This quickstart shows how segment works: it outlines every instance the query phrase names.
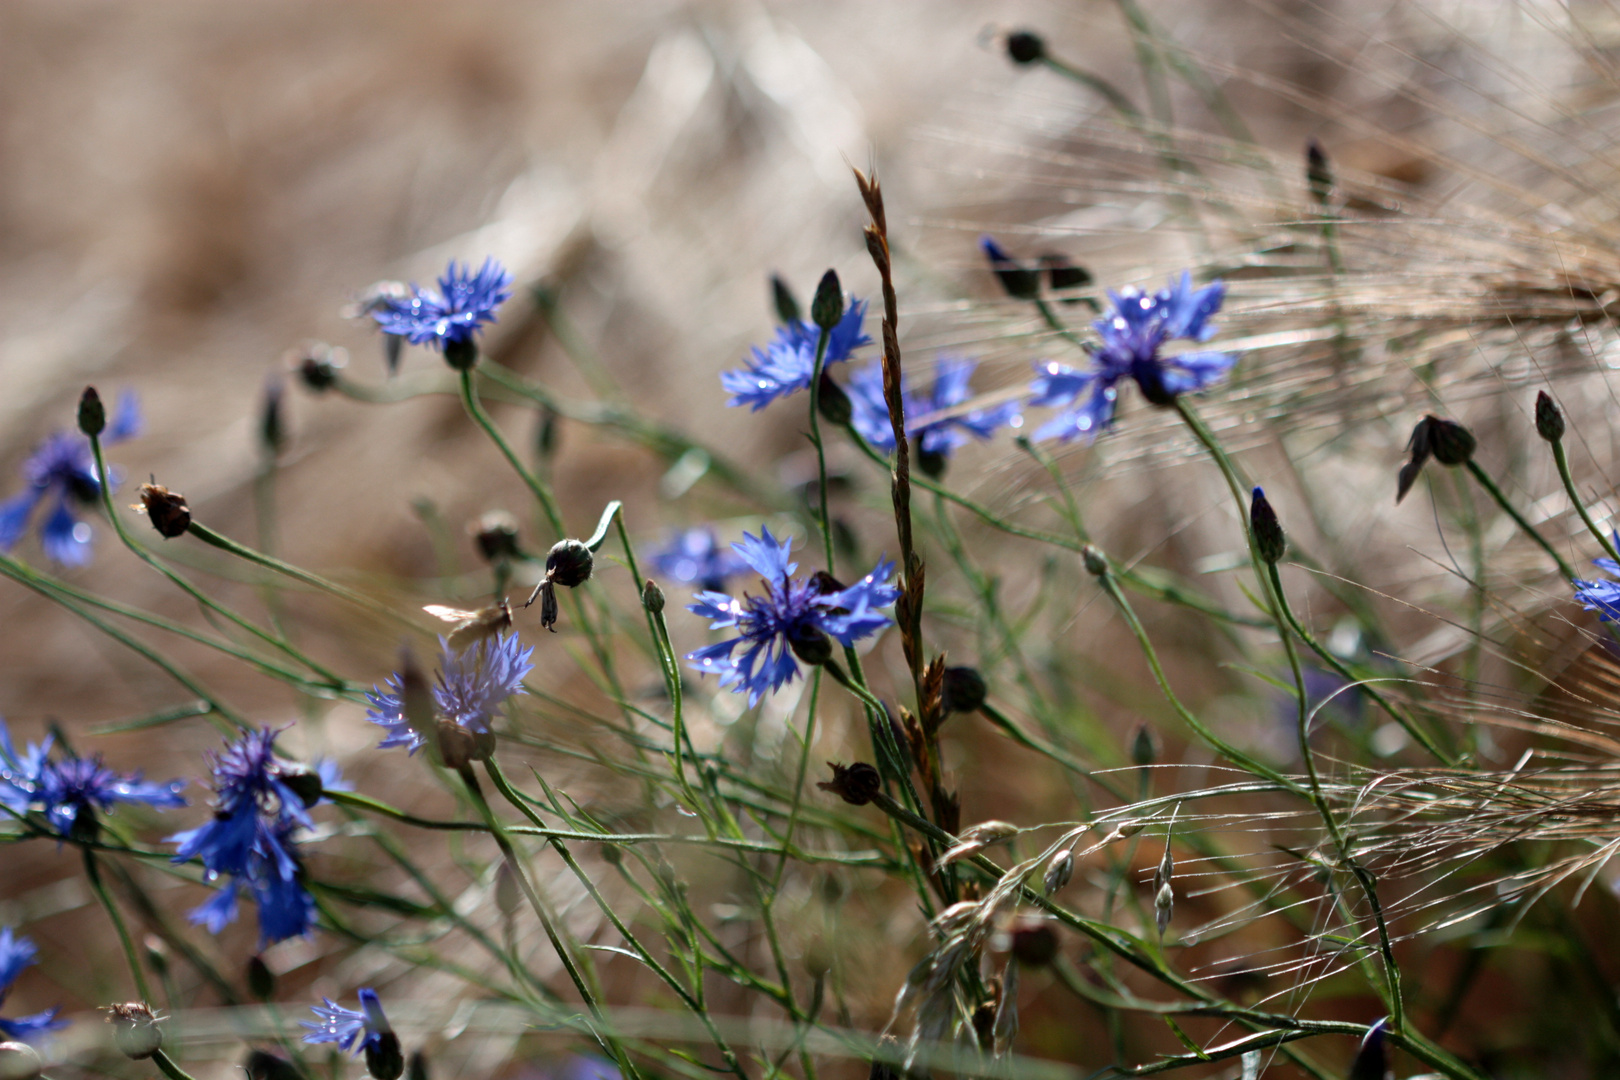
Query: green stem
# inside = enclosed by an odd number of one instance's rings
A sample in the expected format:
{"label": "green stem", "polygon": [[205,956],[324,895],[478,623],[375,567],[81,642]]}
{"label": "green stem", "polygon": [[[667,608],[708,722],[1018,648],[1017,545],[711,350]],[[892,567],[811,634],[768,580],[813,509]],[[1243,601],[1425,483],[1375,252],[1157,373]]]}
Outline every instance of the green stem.
{"label": "green stem", "polygon": [[536,498],[559,540],[564,539],[567,535],[559,508],[552,492],[526,465],[483,408],[474,390],[472,369],[460,372],[460,390],[463,403],[468,413],[489,437]]}
{"label": "green stem", "polygon": [[125,921],[101,878],[100,870],[95,853],[91,848],[81,846],[87,877],[93,891],[113,924],[132,975],[138,997],[142,1003],[151,1004],[154,1000],[147,978]]}
{"label": "green stem", "polygon": [[360,593],[296,566],[265,554],[222,535],[193,519],[188,530],[189,534],[204,542],[229,554],[327,593],[356,606],[394,621],[409,623],[396,612]]}
{"label": "green stem", "polygon": [[830,329],[823,327],[819,332],[810,383],[810,400],[809,409],[810,439],[816,450],[818,470],[819,522],[823,537],[827,572],[835,576],[833,535],[828,506],[827,476],[824,447],[819,428],[820,396],[820,384],[826,352],[830,338]]}
{"label": "green stem", "polygon": [[159,1048],[150,1059],[163,1075],[171,1080],[195,1080],[191,1076],[176,1064],[163,1050]]}
{"label": "green stem", "polygon": [[1515,508],[1496,484],[1471,457],[1464,465],[1475,479],[1524,532],[1538,544],[1553,560],[1565,581],[1572,580],[1576,575],[1568,563],[1527,519]]}
{"label": "green stem", "polygon": [[1569,499],[1589,531],[1597,540],[1610,559],[1620,561],[1620,553],[1611,536],[1603,532],[1589,514],[1578,492],[1571,474],[1565,450],[1561,439],[1552,441],[1552,450],[1561,480]]}

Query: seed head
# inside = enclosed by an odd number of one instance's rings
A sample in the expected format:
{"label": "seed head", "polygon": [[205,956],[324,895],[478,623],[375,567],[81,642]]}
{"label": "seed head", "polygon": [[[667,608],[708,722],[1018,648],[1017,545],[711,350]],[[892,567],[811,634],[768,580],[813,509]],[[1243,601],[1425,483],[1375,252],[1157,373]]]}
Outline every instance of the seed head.
{"label": "seed head", "polygon": [[86,436],[98,437],[106,427],[106,416],[105,409],[94,387],[86,387],[81,397],[77,420],[79,428]]}
{"label": "seed head", "polygon": [[1010,33],[1006,40],[1006,48],[1009,58],[1015,63],[1021,65],[1029,65],[1044,59],[1046,55],[1044,40],[1038,35],[1030,31],[1023,30]]}
{"label": "seed head", "polygon": [[120,1051],[131,1060],[142,1060],[152,1057],[162,1047],[162,1033],[157,1018],[144,1002],[129,1002],[107,1006],[107,1022],[114,1024],[114,1040]]}
{"label": "seed head", "polygon": [[983,706],[987,698],[987,687],[984,679],[975,668],[967,666],[954,666],[945,668],[943,677],[942,704],[946,712],[975,713]]}
{"label": "seed head", "polygon": [[851,805],[865,805],[882,790],[881,776],[875,767],[861,761],[847,766],[829,762],[833,774],[832,781],[817,782],[818,788],[835,794]]}
{"label": "seed head", "polygon": [[498,510],[484,513],[471,528],[478,553],[488,562],[494,563],[500,560],[522,558],[517,521],[508,512]]}
{"label": "seed head", "polygon": [[591,550],[581,541],[574,539],[565,539],[552,546],[546,560],[546,577],[555,584],[572,588],[582,584],[590,578],[594,560]]}
{"label": "seed head", "polygon": [[191,523],[191,513],[184,496],[154,482],[140,484],[139,492],[141,503],[131,508],[145,513],[156,530],[166,539],[175,538],[187,532]]}

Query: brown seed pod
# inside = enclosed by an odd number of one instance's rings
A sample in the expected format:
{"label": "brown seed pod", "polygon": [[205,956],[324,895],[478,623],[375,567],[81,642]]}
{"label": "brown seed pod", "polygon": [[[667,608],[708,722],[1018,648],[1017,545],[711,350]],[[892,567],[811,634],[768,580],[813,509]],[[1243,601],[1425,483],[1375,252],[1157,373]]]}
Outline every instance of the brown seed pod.
{"label": "brown seed pod", "polygon": [[183,495],[154,482],[140,484],[139,493],[141,502],[130,507],[147,515],[155,528],[166,540],[182,535],[189,529],[191,522],[191,513]]}

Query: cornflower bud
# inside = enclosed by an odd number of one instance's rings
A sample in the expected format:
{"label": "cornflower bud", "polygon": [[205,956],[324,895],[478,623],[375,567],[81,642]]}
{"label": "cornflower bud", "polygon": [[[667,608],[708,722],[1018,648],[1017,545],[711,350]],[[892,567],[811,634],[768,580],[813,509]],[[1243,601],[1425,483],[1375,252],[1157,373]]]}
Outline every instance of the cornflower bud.
{"label": "cornflower bud", "polygon": [[246,973],[246,981],[249,989],[253,996],[262,1002],[269,1002],[275,995],[275,977],[261,955],[256,954],[248,962]]}
{"label": "cornflower bud", "polygon": [[1049,287],[1054,291],[1083,288],[1093,283],[1093,276],[1087,269],[1071,262],[1066,256],[1056,253],[1050,253],[1039,256],[1039,264],[1046,272]]}
{"label": "cornflower bud", "polygon": [[545,574],[524,606],[529,606],[537,596],[542,600],[541,623],[544,628],[552,631],[560,615],[555,595],[555,586],[576,587],[589,579],[593,568],[594,558],[590,549],[578,539],[565,539],[554,545],[547,556]]}
{"label": "cornflower bud", "polygon": [[154,934],[146,934],[143,939],[143,960],[148,968],[161,977],[167,974],[169,966],[169,948],[162,938]]}
{"label": "cornflower bud", "polygon": [[844,314],[844,297],[836,270],[829,269],[820,280],[812,302],[811,310],[812,320],[819,329],[829,332],[839,324]]}
{"label": "cornflower bud", "polygon": [[471,528],[476,548],[486,562],[493,563],[505,559],[522,558],[518,526],[513,516],[504,511],[496,510],[483,514]]}
{"label": "cornflower bud", "polygon": [[1389,1075],[1385,1038],[1388,1022],[1386,1017],[1370,1026],[1363,1039],[1349,1071],[1348,1080],[1386,1080]]}
{"label": "cornflower bud", "polygon": [[1059,944],[1057,935],[1047,919],[1037,916],[1024,916],[1015,921],[1010,931],[1010,952],[1024,966],[1035,968],[1043,967],[1049,964],[1057,954]]}
{"label": "cornflower bud", "polygon": [[1286,538],[1276,514],[1260,486],[1253,488],[1250,517],[1251,528],[1260,558],[1268,564],[1275,565],[1282,557],[1286,550]]}
{"label": "cornflower bud", "polygon": [[1006,50],[1009,57],[1015,64],[1028,65],[1044,59],[1046,55],[1044,40],[1032,31],[1023,30],[1010,33],[1006,40]]}
{"label": "cornflower bud", "polygon": [[1431,416],[1429,437],[1430,447],[1434,457],[1440,464],[1453,467],[1464,464],[1470,460],[1476,448],[1476,440],[1466,428],[1457,423]]}
{"label": "cornflower bud", "polygon": [[821,416],[831,423],[841,426],[850,422],[853,415],[853,406],[847,393],[823,370],[818,381],[818,408]]}
{"label": "cornflower bud", "polygon": [[915,460],[920,471],[926,476],[935,480],[941,479],[946,472],[949,462],[949,458],[946,454],[925,449],[919,445],[916,451]]}
{"label": "cornflower bud", "polygon": [[478,349],[476,343],[471,337],[457,339],[451,339],[444,342],[443,355],[448,365],[456,371],[467,371],[476,365],[478,358]]}
{"label": "cornflower bud", "polygon": [[794,327],[802,322],[802,314],[800,306],[790,287],[780,275],[773,274],[770,279],[773,303],[778,320],[783,326]]}
{"label": "cornflower bud", "polygon": [[82,394],[77,417],[78,427],[86,436],[95,437],[100,435],[106,427],[106,416],[105,409],[94,387],[86,387]]}
{"label": "cornflower bud", "polygon": [[114,1024],[114,1040],[120,1051],[131,1060],[142,1060],[152,1057],[162,1047],[162,1033],[158,1025],[158,1019],[144,1002],[129,1002],[107,1006],[107,1022]]}
{"label": "cornflower bud", "polygon": [[302,1074],[288,1061],[263,1050],[252,1050],[242,1065],[248,1080],[303,1080]]}
{"label": "cornflower bud", "polygon": [[1544,391],[1538,391],[1535,407],[1535,424],[1538,435],[1550,443],[1558,442],[1564,435],[1566,428],[1564,417],[1556,402]]}
{"label": "cornflower bud", "polygon": [[833,643],[828,635],[815,626],[805,625],[794,629],[789,636],[789,645],[795,657],[812,666],[821,666],[833,657]]}
{"label": "cornflower bud", "polygon": [[43,1062],[37,1051],[27,1044],[19,1041],[0,1041],[0,1080],[41,1080],[43,1069]]}
{"label": "cornflower bud", "polygon": [[1151,730],[1145,725],[1139,726],[1132,741],[1131,756],[1133,763],[1138,766],[1144,766],[1151,765],[1156,760],[1157,748]]}
{"label": "cornflower bud", "polygon": [[283,383],[279,376],[273,374],[266,379],[264,396],[261,409],[259,433],[261,445],[267,456],[273,459],[280,454],[286,443],[286,433],[283,415]]}
{"label": "cornflower bud", "polygon": [[1308,140],[1306,148],[1306,173],[1307,185],[1314,200],[1321,206],[1325,206],[1331,198],[1334,183],[1334,179],[1330,160],[1318,140],[1313,137]]}
{"label": "cornflower bud", "polygon": [[665,594],[656,581],[648,577],[644,582],[642,593],[642,601],[646,610],[655,615],[660,614],[664,609],[666,601]]}
{"label": "cornflower bud", "polygon": [[425,1053],[419,1049],[412,1054],[409,1060],[407,1072],[408,1080],[428,1080],[429,1074]]}
{"label": "cornflower bud", "polygon": [[865,805],[882,790],[882,781],[878,770],[868,763],[856,762],[848,766],[828,762],[833,771],[833,780],[817,782],[817,788],[837,795],[846,802],[855,805]]}
{"label": "cornflower bud", "polygon": [[1021,300],[1032,300],[1038,298],[1040,282],[1040,271],[1023,266],[1015,260],[991,237],[987,235],[980,238],[980,246],[1005,293],[1011,298]]}
{"label": "cornflower bud", "polygon": [[983,678],[975,668],[967,666],[955,666],[944,669],[941,702],[946,712],[970,713],[978,711],[984,704],[987,698],[987,687]]}
{"label": "cornflower bud", "polygon": [[1086,571],[1096,577],[1101,577],[1109,573],[1109,566],[1107,558],[1103,552],[1095,546],[1090,544],[1084,544],[1081,551],[1083,564]]}
{"label": "cornflower bud", "polygon": [[305,764],[291,761],[283,761],[278,764],[277,771],[280,780],[300,799],[305,809],[314,807],[321,799],[324,793],[323,783],[319,772]]}

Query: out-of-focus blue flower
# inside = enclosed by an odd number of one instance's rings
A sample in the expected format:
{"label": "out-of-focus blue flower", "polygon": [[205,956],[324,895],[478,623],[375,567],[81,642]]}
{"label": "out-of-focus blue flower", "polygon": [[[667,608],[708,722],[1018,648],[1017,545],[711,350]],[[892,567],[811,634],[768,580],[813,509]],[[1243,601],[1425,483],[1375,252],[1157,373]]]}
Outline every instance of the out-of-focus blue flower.
{"label": "out-of-focus blue flower", "polygon": [[[0,1005],[24,968],[33,963],[38,948],[29,938],[15,935],[11,927],[0,927]],[[43,1033],[67,1026],[67,1021],[57,1019],[59,1009],[53,1008],[43,1012],[15,1018],[0,1017],[0,1034],[9,1039],[29,1041]]]}
{"label": "out-of-focus blue flower", "polygon": [[310,1007],[317,1017],[318,1021],[300,1021],[300,1025],[310,1030],[302,1037],[306,1044],[335,1043],[341,1050],[359,1053],[363,1050],[376,1050],[392,1031],[375,990],[370,988],[361,988],[358,992],[361,1010],[352,1010],[339,1005],[330,998],[323,998],[324,1006]]}
{"label": "out-of-focus blue flower", "polygon": [[760,597],[746,595],[740,600],[719,591],[699,592],[688,610],[712,620],[710,629],[737,628],[739,636],[689,653],[685,658],[697,671],[719,674],[721,685],[739,693],[747,691],[751,707],[767,692],[777,690],[799,674],[793,647],[829,637],[848,647],[888,625],[891,619],[873,610],[894,603],[900,590],[888,584],[895,565],[884,559],[871,573],[847,589],[830,585],[823,575],[802,581],[792,578],[798,564],[789,561],[792,540],[779,541],[763,526],[759,539],[748,534],[732,547],[761,577],[767,593]]}
{"label": "out-of-focus blue flower", "polygon": [[680,584],[695,585],[706,592],[723,590],[726,580],[743,572],[747,567],[740,556],[729,546],[722,547],[714,529],[706,525],[683,530],[671,536],[663,546],[651,552],[648,557],[653,566],[663,577]]}
{"label": "out-of-focus blue flower", "polygon": [[1065,406],[1085,396],[1078,406],[1057,416],[1036,431],[1035,439],[1091,440],[1112,422],[1120,379],[1133,379],[1149,403],[1169,406],[1179,394],[1200,390],[1221,379],[1237,361],[1230,353],[1198,351],[1162,357],[1159,351],[1164,342],[1177,339],[1205,342],[1215,331],[1209,319],[1221,306],[1226,286],[1220,280],[1194,290],[1190,275],[1185,272],[1161,291],[1146,294],[1134,288],[1109,293],[1111,307],[1092,326],[1102,340],[1087,371],[1052,362],[1037,365],[1031,405]]}
{"label": "out-of-focus blue flower", "polygon": [[[37,507],[42,502],[53,503],[39,530],[42,547],[47,556],[62,565],[82,566],[91,559],[92,530],[89,524],[78,517],[74,509],[96,507],[100,500],[100,486],[88,438],[79,432],[58,431],[46,437],[21,467],[28,485],[20,494],[0,503],[0,551],[10,552],[25,533]],[[113,422],[100,436],[104,447],[133,437],[141,431],[141,417],[136,396],[130,391],[122,392]]]}
{"label": "out-of-focus blue flower", "polygon": [[[189,919],[217,934],[236,917],[238,892],[245,886],[253,895],[258,909],[261,945],[308,933],[313,917],[313,902],[301,883],[302,869],[296,849],[297,832],[314,826],[307,810],[321,800],[302,784],[303,770],[276,758],[273,747],[280,730],[250,730],[210,759],[216,812],[208,823],[168,838],[179,845],[174,862],[199,859],[210,882],[225,874],[229,879],[216,895],[189,914]],[[318,772],[325,791],[325,769]]]}
{"label": "out-of-focus blue flower", "polygon": [[93,828],[96,810],[106,811],[120,803],[139,803],[165,808],[184,806],[186,801],[180,793],[186,782],[180,779],[161,784],[145,782],[139,772],[124,775],[107,768],[99,755],[91,758],[67,757],[52,761],[49,756],[52,740],[29,746],[26,752],[17,752],[4,721],[0,719],[0,805],[19,815],[33,809],[43,812],[53,829],[65,838],[75,837],[77,828]]}
{"label": "out-of-focus blue flower", "polygon": [[[1604,579],[1592,580],[1572,579],[1575,590],[1575,599],[1587,609],[1597,613],[1601,622],[1620,620],[1620,582]],[[1613,576],[1620,577],[1620,563],[1608,558],[1599,558],[1592,561],[1596,566]],[[1614,542],[1620,547],[1620,531],[1615,531]]]}
{"label": "out-of-focus blue flower", "polygon": [[[726,403],[730,406],[748,405],[754,412],[760,410],[776,398],[808,388],[813,373],[820,331],[812,322],[802,320],[779,327],[767,347],[753,346],[743,369],[722,372],[722,387],[733,396]],[[864,300],[852,297],[838,324],[831,330],[823,363],[823,370],[838,362],[847,361],[855,349],[871,343],[871,339],[861,331],[867,304]]]}
{"label": "out-of-focus blue flower", "polygon": [[[534,647],[524,648],[515,633],[482,640],[457,654],[441,636],[441,664],[432,693],[438,713],[444,719],[479,733],[487,732],[497,710],[512,695],[526,693],[521,681],[533,667],[529,660]],[[379,744],[379,748],[406,746],[412,755],[427,742],[424,737],[412,729],[405,716],[402,676],[394,672],[381,689],[375,687],[366,695],[372,707],[366,718],[389,732]]]}
{"label": "out-of-focus blue flower", "polygon": [[417,345],[427,345],[442,351],[447,344],[469,343],[482,324],[497,322],[495,310],[512,296],[512,275],[492,257],[487,257],[478,273],[472,274],[470,263],[460,266],[452,259],[445,274],[439,278],[437,291],[412,285],[408,297],[383,297],[369,312],[384,332],[403,337]]}
{"label": "out-of-focus blue flower", "polygon": [[[999,427],[1018,427],[1022,422],[1020,405],[1017,401],[955,415],[943,415],[972,398],[970,383],[977,362],[966,358],[943,355],[936,360],[935,380],[927,397],[915,397],[905,379],[902,384],[908,437],[917,439],[922,453],[946,456],[969,441],[970,436],[988,440]],[[894,450],[895,443],[892,424],[884,394],[882,364],[877,363],[854,372],[846,389],[851,403],[851,424],[868,443],[881,450]]]}

